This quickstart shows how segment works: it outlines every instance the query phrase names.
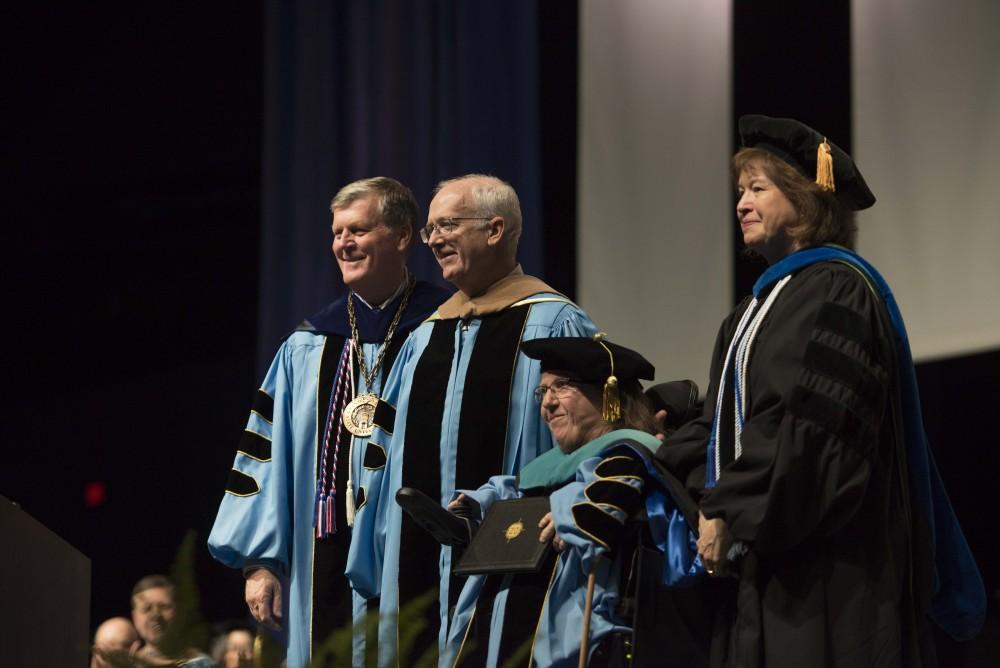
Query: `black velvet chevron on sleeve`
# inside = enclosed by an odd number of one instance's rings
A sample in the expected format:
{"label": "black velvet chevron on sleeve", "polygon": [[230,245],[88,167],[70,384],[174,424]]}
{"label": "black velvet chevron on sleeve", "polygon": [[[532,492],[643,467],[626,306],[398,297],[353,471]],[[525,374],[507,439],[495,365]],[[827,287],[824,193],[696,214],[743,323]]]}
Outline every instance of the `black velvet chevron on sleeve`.
{"label": "black velvet chevron on sleeve", "polygon": [[828,396],[812,391],[800,386],[795,389],[789,403],[789,411],[824,428],[828,432],[845,443],[871,444],[871,435],[877,425],[860,417],[843,404]]}
{"label": "black velvet chevron on sleeve", "polygon": [[274,403],[273,398],[261,389],[258,389],[255,395],[252,407],[252,411],[258,414],[269,423],[273,423],[273,417]]}
{"label": "black velvet chevron on sleeve", "polygon": [[643,464],[637,459],[633,457],[621,455],[615,455],[604,459],[595,467],[594,474],[601,478],[620,477],[624,476],[639,477],[642,475],[644,468]]}
{"label": "black velvet chevron on sleeve", "polygon": [[803,363],[806,368],[837,382],[857,393],[864,403],[876,402],[883,392],[884,373],[879,369],[868,367],[856,358],[845,354],[823,343],[811,340],[807,346]]}
{"label": "black velvet chevron on sleeve", "polygon": [[375,408],[373,420],[374,425],[388,434],[393,434],[396,411],[395,407],[381,399],[379,399]]}
{"label": "black velvet chevron on sleeve", "polygon": [[259,492],[260,488],[257,482],[254,478],[235,469],[231,469],[226,486],[226,492],[239,496],[250,496]]}
{"label": "black velvet chevron on sleeve", "polygon": [[369,441],[365,449],[363,465],[366,469],[375,470],[379,469],[385,466],[387,459],[386,453],[383,447],[373,442]]}
{"label": "black velvet chevron on sleeve", "polygon": [[245,430],[240,439],[237,450],[254,459],[263,462],[267,462],[271,460],[271,456],[272,445],[270,440],[255,432]]}
{"label": "black velvet chevron on sleeve", "polygon": [[591,503],[609,505],[619,509],[626,513],[631,513],[641,496],[641,491],[625,482],[612,479],[602,479],[593,482],[585,488],[585,496]]}
{"label": "black velvet chevron on sleeve", "polygon": [[821,307],[814,326],[818,329],[829,331],[860,344],[871,352],[870,346],[871,342],[871,325],[865,317],[853,309],[842,304],[827,302]]}
{"label": "black velvet chevron on sleeve", "polygon": [[572,511],[574,521],[580,529],[609,550],[621,537],[624,525],[613,517],[591,503],[581,503],[573,506]]}

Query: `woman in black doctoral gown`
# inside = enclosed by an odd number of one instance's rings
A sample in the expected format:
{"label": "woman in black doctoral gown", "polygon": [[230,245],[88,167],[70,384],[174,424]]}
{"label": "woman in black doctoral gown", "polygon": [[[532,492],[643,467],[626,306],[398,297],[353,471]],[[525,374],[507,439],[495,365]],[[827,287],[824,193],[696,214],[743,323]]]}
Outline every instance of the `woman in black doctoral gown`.
{"label": "woman in black doctoral gown", "polygon": [[[928,613],[956,637],[969,637],[982,621],[982,584],[940,485],[923,438],[908,346],[891,293],[874,268],[852,252],[856,234],[853,212],[871,206],[875,199],[850,156],[810,128],[794,120],[749,115],[739,120],[743,146],[731,163],[739,194],[737,213],[746,247],[770,263],[750,294],[722,324],[716,342],[704,415],[682,428],[660,448],[656,457],[686,483],[700,503],[698,550],[710,575],[730,581],[732,589],[720,614],[712,650],[713,664],[730,666],[916,666],[934,663],[925,624]],[[927,517],[934,517],[938,542],[935,564],[933,531]],[[954,571],[965,571],[966,581],[949,579]]]}

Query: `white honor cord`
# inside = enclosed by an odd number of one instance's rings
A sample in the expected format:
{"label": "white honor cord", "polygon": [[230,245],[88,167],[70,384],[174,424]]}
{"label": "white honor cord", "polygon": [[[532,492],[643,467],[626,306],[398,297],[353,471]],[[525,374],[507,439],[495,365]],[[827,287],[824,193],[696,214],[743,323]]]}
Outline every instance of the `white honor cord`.
{"label": "white honor cord", "polygon": [[714,456],[715,480],[721,475],[721,449],[718,443],[718,422],[721,416],[722,404],[726,383],[734,381],[727,372],[731,360],[734,366],[737,385],[733,396],[737,403],[733,412],[734,428],[734,458],[738,459],[742,453],[742,443],[741,439],[746,408],[746,377],[751,348],[760,327],[777,297],[788,282],[792,276],[788,275],[778,282],[762,304],[760,310],[756,311],[759,302],[755,298],[743,314],[728,348],[719,385],[716,406],[715,426],[713,430],[716,435]]}
{"label": "white honor cord", "polygon": [[737,460],[742,455],[742,433],[746,411],[746,386],[747,370],[751,348],[755,340],[760,327],[778,296],[787,283],[791,280],[793,275],[789,274],[780,280],[771,291],[759,311],[749,324],[746,334],[737,349],[734,361],[737,371],[739,399],[734,411],[736,422],[734,426],[734,456]]}
{"label": "white honor cord", "polygon": [[[347,523],[349,527],[353,527],[355,515],[355,504],[353,484],[353,479],[354,445],[355,437],[351,434],[348,456],[348,473],[347,486],[345,492],[345,510]],[[352,340],[349,347],[348,365],[348,369],[351,385],[351,397],[356,396],[356,390],[353,370],[354,368],[354,343]]]}
{"label": "white honor cord", "polygon": [[713,433],[715,437],[714,466],[716,482],[721,474],[721,455],[718,440],[719,426],[722,410],[722,406],[729,365],[734,353],[735,343],[739,340],[757,305],[758,300],[754,299],[742,315],[730,344],[723,364],[716,401],[716,409],[714,418]]}

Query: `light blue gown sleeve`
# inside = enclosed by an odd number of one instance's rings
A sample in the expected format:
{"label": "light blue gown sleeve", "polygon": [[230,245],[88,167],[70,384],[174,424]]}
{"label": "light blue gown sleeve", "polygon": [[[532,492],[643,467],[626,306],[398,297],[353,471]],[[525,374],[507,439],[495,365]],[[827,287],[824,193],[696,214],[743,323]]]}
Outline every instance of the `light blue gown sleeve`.
{"label": "light blue gown sleeve", "polygon": [[551,336],[554,337],[589,337],[594,335],[597,331],[597,327],[583,311],[576,307],[567,306],[564,310]]}
{"label": "light blue gown sleeve", "polygon": [[557,534],[578,554],[584,572],[589,572],[592,559],[610,551],[619,538],[628,518],[642,504],[643,480],[640,463],[628,456],[617,455],[610,457],[593,457],[582,462],[577,472],[576,480],[553,492],[550,498],[550,505]]}
{"label": "light blue gown sleeve", "polygon": [[282,576],[287,576],[290,567],[292,519],[289,503],[291,497],[293,432],[291,408],[294,383],[291,373],[292,345],[286,341],[279,350],[258,392],[234,460],[224,496],[208,541],[209,550],[213,557],[229,567],[241,569],[251,566],[263,566]]}
{"label": "light blue gown sleeve", "polygon": [[452,498],[457,498],[459,494],[464,494],[477,502],[480,506],[483,518],[495,501],[500,500],[518,498],[520,495],[516,486],[516,477],[507,475],[492,476],[486,483],[476,490],[456,490]]}

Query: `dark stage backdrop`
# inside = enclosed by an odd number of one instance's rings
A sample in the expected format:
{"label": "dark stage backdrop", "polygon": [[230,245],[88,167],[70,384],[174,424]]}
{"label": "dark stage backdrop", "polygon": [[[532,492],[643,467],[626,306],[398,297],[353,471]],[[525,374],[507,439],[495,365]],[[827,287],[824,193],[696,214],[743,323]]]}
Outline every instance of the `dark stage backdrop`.
{"label": "dark stage backdrop", "polygon": [[[4,106],[3,327],[0,492],[92,559],[92,623],[129,612],[129,592],[140,576],[168,571],[187,528],[197,530],[199,578],[207,617],[213,620],[241,614],[241,575],[211,563],[204,546],[258,379],[254,371],[260,207],[261,7],[254,3],[221,1],[209,3],[8,3],[0,25]],[[2,550],[20,549],[2,537]]]}
{"label": "dark stage backdrop", "polygon": [[[0,491],[93,559],[93,621],[128,612],[128,590],[142,574],[167,571],[187,528],[198,530],[197,570],[205,615],[212,621],[245,615],[240,575],[209,560],[204,545],[259,376],[254,367],[269,360],[282,333],[338,292],[329,246],[329,198],[343,182],[382,171],[410,183],[425,208],[435,180],[470,170],[491,171],[512,181],[522,195],[531,242],[525,265],[573,295],[576,150],[576,2],[398,2],[335,3],[336,11],[291,4],[91,5],[52,10],[37,3],[14,5],[0,24],[8,123],[4,279],[4,389]],[[848,3],[839,1],[807,13],[773,3],[734,3],[734,110],[797,114],[850,140],[850,113],[845,111]],[[951,494],[992,592],[1000,583],[991,510],[999,446],[989,419],[1000,400],[1000,351],[918,366],[927,426]],[[779,29],[786,35],[802,33],[802,44],[777,52],[748,37]],[[413,266],[424,275],[436,275],[426,248],[417,247]],[[802,86],[814,59],[821,59],[826,84]],[[737,269],[733,296],[745,290],[753,278]],[[783,67],[787,51],[809,53]]]}
{"label": "dark stage backdrop", "polygon": [[[265,81],[258,370],[266,367],[282,334],[344,290],[331,251],[329,200],[340,187],[355,179],[376,175],[392,176],[411,186],[425,214],[433,186],[442,179],[472,172],[492,173],[510,182],[519,193],[525,221],[519,256],[526,272],[544,276],[542,177],[542,92],[540,88],[540,8],[534,0],[497,2],[379,1],[358,0],[334,3],[269,1],[265,9]],[[418,277],[443,283],[431,252],[417,240],[409,263]],[[573,116],[576,100],[547,96],[545,102]]]}
{"label": "dark stage backdrop", "polygon": [[[10,126],[6,182],[15,196],[7,200],[5,281],[4,414],[0,434],[8,464],[0,467],[0,491],[93,559],[93,621],[128,613],[129,589],[144,574],[168,571],[187,528],[197,531],[196,564],[207,619],[245,617],[240,575],[211,561],[204,546],[260,374],[254,367],[269,360],[281,335],[338,293],[330,247],[328,202],[340,184],[375,173],[391,174],[409,184],[425,208],[436,180],[470,171],[490,171],[514,183],[525,210],[525,269],[542,274],[545,263],[562,268],[551,282],[571,293],[573,268],[576,3],[399,3],[234,3],[49,7],[36,3],[13,4],[0,28]],[[418,274],[432,278],[437,274],[425,246],[417,246],[412,263]]]}

